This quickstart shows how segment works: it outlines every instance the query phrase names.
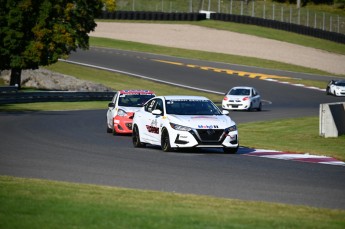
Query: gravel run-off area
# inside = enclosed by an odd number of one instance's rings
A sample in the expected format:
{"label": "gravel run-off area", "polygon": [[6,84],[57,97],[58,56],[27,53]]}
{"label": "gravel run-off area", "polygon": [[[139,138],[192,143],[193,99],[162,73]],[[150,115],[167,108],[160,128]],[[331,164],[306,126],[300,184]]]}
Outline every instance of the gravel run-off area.
{"label": "gravel run-off area", "polygon": [[334,74],[341,74],[345,75],[345,55],[336,54],[316,49],[274,40],[236,33],[227,31],[208,28],[192,25],[170,24],[144,23],[108,22],[97,22],[97,26],[94,32],[90,33],[90,36],[98,37],[102,37],[164,46],[194,50],[198,50],[244,56],[277,61],[322,70]]}

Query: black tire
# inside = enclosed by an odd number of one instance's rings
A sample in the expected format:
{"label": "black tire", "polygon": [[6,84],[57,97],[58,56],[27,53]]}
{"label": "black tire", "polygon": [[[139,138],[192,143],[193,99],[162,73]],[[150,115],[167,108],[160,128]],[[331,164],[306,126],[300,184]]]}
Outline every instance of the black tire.
{"label": "black tire", "polygon": [[251,102],[249,109],[248,107],[247,111],[250,112],[251,112],[253,105]]}
{"label": "black tire", "polygon": [[146,144],[141,142],[140,140],[140,136],[139,131],[137,126],[136,125],[133,127],[132,138],[133,145],[136,149],[137,148],[145,147]]}
{"label": "black tire", "polygon": [[164,152],[171,152],[172,150],[170,143],[170,140],[168,131],[165,128],[162,132],[161,141],[161,147]]}
{"label": "black tire", "polygon": [[108,123],[107,125],[107,133],[112,133],[112,129],[108,127]]}
{"label": "black tire", "polygon": [[233,148],[228,147],[224,147],[223,150],[224,153],[229,154],[236,154],[238,150],[239,147]]}
{"label": "black tire", "polygon": [[262,111],[262,103],[260,101],[259,108],[258,106],[257,111]]}

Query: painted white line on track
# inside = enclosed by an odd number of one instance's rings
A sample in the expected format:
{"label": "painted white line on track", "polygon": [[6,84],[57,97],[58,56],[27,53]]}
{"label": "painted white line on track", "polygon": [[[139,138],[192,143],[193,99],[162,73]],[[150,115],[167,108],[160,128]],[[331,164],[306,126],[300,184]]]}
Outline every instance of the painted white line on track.
{"label": "painted white line on track", "polygon": [[[185,88],[190,89],[196,90],[204,92],[212,93],[220,95],[224,95],[224,92],[220,92],[206,89],[188,86],[167,81],[157,79],[142,75],[114,69],[104,67],[88,64],[72,61],[61,59],[58,60],[60,61],[75,64],[83,66],[90,67],[98,69],[103,70],[129,75],[153,81],[162,83],[176,86]],[[268,100],[263,100],[262,98],[262,101],[268,104],[272,104],[272,102]]]}
{"label": "painted white line on track", "polygon": [[217,94],[224,95],[224,92],[213,91],[211,90],[194,87],[184,85],[171,82],[157,79],[142,75],[118,70],[109,68],[102,67],[94,65],[87,64],[78,62],[60,59],[59,58],[60,61],[70,63],[88,67],[96,68],[97,69],[109,71],[113,72],[120,73],[137,77],[153,81],[171,85],[185,88],[190,89],[206,92]]}

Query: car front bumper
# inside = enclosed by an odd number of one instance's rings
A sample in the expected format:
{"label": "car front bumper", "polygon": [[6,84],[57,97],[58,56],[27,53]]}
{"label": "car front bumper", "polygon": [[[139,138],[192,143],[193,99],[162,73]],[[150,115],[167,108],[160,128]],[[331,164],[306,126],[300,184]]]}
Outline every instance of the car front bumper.
{"label": "car front bumper", "polygon": [[222,104],[222,108],[226,110],[246,110],[250,108],[250,102],[241,103],[231,102],[229,103],[224,103]]}
{"label": "car front bumper", "polygon": [[132,125],[133,119],[126,116],[122,117],[120,116],[116,116],[114,119],[114,131],[115,129],[116,133],[125,134],[131,134],[132,132]]}
{"label": "car front bumper", "polygon": [[234,131],[227,133],[222,129],[221,130],[217,129],[195,129],[188,131],[179,131],[175,130],[169,131],[170,139],[170,143],[171,147],[176,148],[189,148],[193,147],[216,148],[225,147],[234,148],[238,147],[239,143],[238,138],[238,132]]}
{"label": "car front bumper", "polygon": [[337,89],[339,90],[335,90],[335,95],[338,96],[345,96],[345,90],[343,89]]}

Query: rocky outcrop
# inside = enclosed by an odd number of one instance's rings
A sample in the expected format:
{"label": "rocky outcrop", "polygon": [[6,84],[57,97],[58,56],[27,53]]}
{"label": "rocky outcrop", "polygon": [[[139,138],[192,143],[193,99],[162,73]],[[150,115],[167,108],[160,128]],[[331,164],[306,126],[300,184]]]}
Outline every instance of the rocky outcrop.
{"label": "rocky outcrop", "polygon": [[[107,87],[101,84],[94,83],[90,81],[81,80],[72,76],[62,74],[58,73],[45,69],[39,69],[35,70],[23,70],[21,77],[22,80],[21,85],[23,87],[37,89],[45,90],[66,91],[87,91],[91,92],[114,91],[109,87]],[[10,71],[2,71],[0,77],[4,80],[7,85],[10,79]]]}

